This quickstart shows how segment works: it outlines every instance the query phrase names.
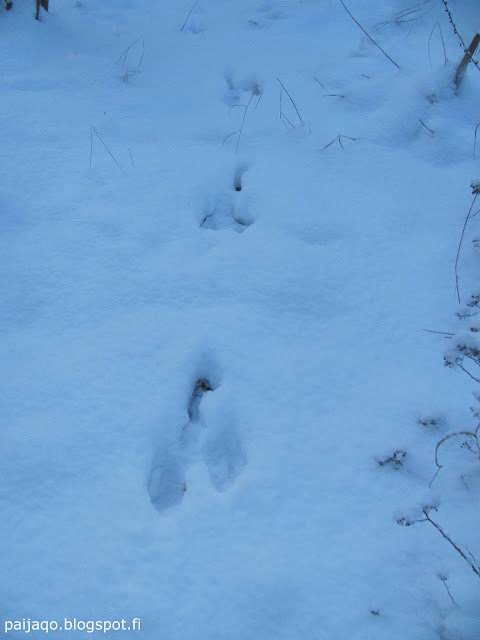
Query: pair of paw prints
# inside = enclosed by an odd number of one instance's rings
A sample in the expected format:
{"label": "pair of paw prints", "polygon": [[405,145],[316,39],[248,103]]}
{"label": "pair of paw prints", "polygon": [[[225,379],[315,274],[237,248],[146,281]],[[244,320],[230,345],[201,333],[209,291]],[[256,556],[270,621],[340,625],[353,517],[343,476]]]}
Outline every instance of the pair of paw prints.
{"label": "pair of paw prints", "polygon": [[239,233],[243,232],[254,222],[249,210],[248,200],[243,192],[243,177],[248,167],[242,165],[237,167],[234,173],[233,183],[227,189],[219,191],[215,196],[210,196],[206,199],[200,219],[200,228],[205,229],[219,230],[231,228]]}
{"label": "pair of paw prints", "polygon": [[246,465],[246,457],[240,440],[232,424],[225,424],[213,429],[206,424],[201,411],[201,405],[204,395],[215,390],[207,378],[201,378],[196,381],[187,409],[189,420],[182,429],[174,445],[167,451],[159,451],[151,468],[148,484],[148,492],[152,503],[158,512],[180,505],[188,489],[187,480],[188,467],[200,457],[205,464],[213,487],[220,492],[226,491],[234,482]]}

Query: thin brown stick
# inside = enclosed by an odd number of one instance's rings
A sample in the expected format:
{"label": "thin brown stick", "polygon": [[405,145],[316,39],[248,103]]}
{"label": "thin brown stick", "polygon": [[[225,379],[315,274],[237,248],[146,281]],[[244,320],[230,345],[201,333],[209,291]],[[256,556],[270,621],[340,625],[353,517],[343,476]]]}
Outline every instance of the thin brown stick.
{"label": "thin brown stick", "polygon": [[480,578],[480,572],[479,568],[474,565],[467,557],[463,552],[452,540],[435,521],[432,520],[429,515],[429,511],[426,509],[424,509],[423,512],[426,518],[439,532],[455,549],[464,559],[469,565],[477,576]]}
{"label": "thin brown stick", "polygon": [[[453,29],[454,33],[458,38],[462,46],[465,53],[467,52],[467,48],[465,43],[463,39],[458,31],[451,12],[448,6],[447,0],[442,0],[442,4],[443,3],[451,25]],[[472,60],[472,61],[479,71],[480,69],[480,65],[476,60]]]}
{"label": "thin brown stick", "polygon": [[431,133],[434,134],[434,131],[432,130],[419,118],[419,122]]}
{"label": "thin brown stick", "polygon": [[[90,123],[91,128],[91,132],[93,130],[102,144],[105,148],[115,163],[119,168],[122,172],[124,174],[126,173],[125,172],[121,166],[115,158],[110,150],[107,146],[94,126]],[[91,157],[90,160],[91,162]]]}
{"label": "thin brown stick", "polygon": [[367,32],[352,14],[346,6],[343,0],[340,0],[341,4],[352,19],[359,27],[363,32],[378,49],[386,56],[389,61],[397,67],[397,69],[400,69],[399,65],[397,64]]}
{"label": "thin brown stick", "polygon": [[440,35],[443,48],[444,58],[444,66],[448,65],[447,64],[447,59],[445,45],[442,32],[441,27],[438,21],[437,21],[432,30],[428,39],[428,54],[429,58],[430,66],[432,69],[432,65],[430,49],[430,42],[433,34],[436,28],[438,27]]}
{"label": "thin brown stick", "polygon": [[199,0],[196,0],[192,7],[191,8],[182,26],[181,31],[182,33],[187,23],[189,18],[197,4],[198,4]]}
{"label": "thin brown stick", "polygon": [[461,301],[460,298],[459,286],[458,265],[459,258],[463,239],[470,215],[477,197],[479,193],[475,193],[474,197],[465,220],[463,227],[461,236],[458,247],[455,264],[455,275],[456,285],[455,289],[457,296],[459,305]]}
{"label": "thin brown stick", "polygon": [[276,79],[280,84],[282,89],[284,90],[291,102],[294,107],[301,124],[302,124],[303,126],[304,122],[295,103],[287,89],[286,89],[284,85],[278,77]]}
{"label": "thin brown stick", "polygon": [[437,443],[435,451],[435,464],[440,468],[444,467],[438,461],[438,452],[439,448],[443,443],[449,439],[460,435],[469,436],[476,440],[476,433],[469,431],[459,431],[450,434],[446,436]]}
{"label": "thin brown stick", "polygon": [[424,329],[425,332],[427,332],[444,335],[445,337],[450,338],[454,336],[454,334],[452,333],[440,331]]}
{"label": "thin brown stick", "polygon": [[121,55],[117,61],[116,64],[120,63],[120,61],[122,61],[122,65],[124,65],[126,61],[129,52],[132,47],[134,47],[137,42],[141,41],[142,43],[142,53],[138,67],[140,67],[141,63],[143,59],[144,49],[144,45],[143,36],[139,36]]}
{"label": "thin brown stick", "polygon": [[478,123],[475,128],[474,139],[473,154],[473,158],[476,159],[475,153],[476,149],[477,133],[478,128],[480,127],[480,123]]}
{"label": "thin brown stick", "polygon": [[470,45],[466,51],[464,56],[457,70],[455,77],[455,84],[458,89],[461,82],[468,64],[470,63],[475,52],[480,43],[480,33],[477,33],[474,37]]}

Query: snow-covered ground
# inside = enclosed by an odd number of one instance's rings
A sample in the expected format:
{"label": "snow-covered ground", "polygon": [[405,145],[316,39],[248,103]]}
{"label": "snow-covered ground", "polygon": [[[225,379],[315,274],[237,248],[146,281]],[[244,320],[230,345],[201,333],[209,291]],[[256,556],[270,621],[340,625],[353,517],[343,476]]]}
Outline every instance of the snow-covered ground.
{"label": "snow-covered ground", "polygon": [[[1,419],[1,583],[0,632],[14,638],[46,638],[45,630],[26,630],[29,621],[127,621],[126,630],[59,629],[47,635],[69,639],[93,636],[175,640],[477,640],[480,636],[480,582],[465,560],[429,521],[402,528],[396,521],[418,519],[426,506],[439,506],[428,514],[473,563],[480,559],[480,463],[462,443],[476,444],[470,436],[449,439],[439,450],[443,467],[433,483],[436,444],[452,431],[476,429],[470,408],[476,383],[460,371],[442,366],[449,340],[424,330],[457,332],[454,264],[462,227],[472,200],[470,182],[479,176],[480,140],[473,154],[480,96],[480,73],[471,63],[456,95],[451,81],[462,55],[441,0],[429,0],[415,8],[405,0],[345,2],[352,14],[392,59],[373,45],[338,0],[114,0],[50,0],[50,11],[34,21],[34,0],[14,0],[13,9],[0,13],[1,91],[0,235]],[[478,290],[479,257],[472,246],[479,224],[473,218],[464,238],[458,269],[462,305]],[[451,0],[448,4],[468,45],[480,23],[475,0]]]}

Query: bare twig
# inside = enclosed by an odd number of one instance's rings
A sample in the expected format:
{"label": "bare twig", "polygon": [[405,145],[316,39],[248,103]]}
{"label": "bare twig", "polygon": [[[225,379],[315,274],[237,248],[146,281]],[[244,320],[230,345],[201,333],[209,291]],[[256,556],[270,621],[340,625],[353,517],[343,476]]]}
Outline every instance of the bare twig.
{"label": "bare twig", "polygon": [[443,443],[450,439],[450,438],[462,435],[471,437],[475,441],[477,448],[477,453],[480,460],[480,444],[478,438],[478,434],[480,426],[480,422],[479,424],[474,432],[468,431],[460,431],[452,433],[446,436],[437,443],[435,451],[435,463],[438,468],[434,476],[428,485],[431,486],[439,473],[443,466],[439,463],[438,459],[438,455],[439,449]]}
{"label": "bare twig", "polygon": [[143,61],[145,49],[143,36],[140,36],[124,51],[115,64],[121,63],[123,67],[126,63],[129,51],[138,43],[141,42],[141,53],[139,58],[138,63],[136,68],[131,70],[127,70],[121,78],[124,82],[128,82],[129,78],[133,76],[137,75],[141,73],[141,66]]}
{"label": "bare twig", "polygon": [[459,287],[458,264],[463,239],[468,222],[469,219],[478,194],[474,188],[473,194],[474,192],[474,197],[469,209],[468,213],[465,219],[457,251],[456,259],[455,264],[455,277],[456,285],[455,289],[459,303],[461,302],[460,297]]}
{"label": "bare twig", "polygon": [[447,578],[446,576],[441,574],[441,575],[438,576],[444,585],[451,600],[454,605],[457,606],[457,605],[451,594],[451,593],[447,584]]}
{"label": "bare twig", "polygon": [[182,26],[181,31],[182,33],[187,23],[189,18],[197,4],[198,4],[199,0],[196,0],[190,10]]}
{"label": "bare twig", "polygon": [[477,131],[480,126],[480,123],[478,123],[475,128],[474,139],[473,154],[473,158],[476,159],[475,153],[476,151]]}
{"label": "bare twig", "polygon": [[93,131],[91,127],[90,132],[90,140],[91,144],[90,149],[90,158],[89,165],[91,168],[92,163],[93,145]]}
{"label": "bare twig", "polygon": [[[461,44],[465,54],[467,53],[467,48],[465,43],[463,39],[458,31],[451,12],[448,6],[447,0],[442,0],[443,5],[444,3],[445,10],[448,16],[450,24],[451,24],[455,35],[457,36]],[[471,60],[480,72],[480,66],[478,61],[471,59]]]}
{"label": "bare twig", "polygon": [[430,509],[426,508],[423,511],[427,521],[431,523],[439,532],[454,548],[464,559],[469,565],[476,575],[480,578],[480,570],[474,563],[470,561],[460,548],[452,541],[451,537],[448,536],[438,524],[430,518],[429,513]]}
{"label": "bare twig", "polygon": [[477,33],[474,37],[470,45],[466,51],[464,56],[458,67],[455,77],[455,84],[458,88],[465,72],[466,68],[471,61],[474,54],[477,48],[480,43],[480,33]]}
{"label": "bare twig", "polygon": [[223,146],[228,139],[236,134],[240,132],[240,130],[237,130],[229,134],[223,139],[222,146]]}
{"label": "bare twig", "polygon": [[463,372],[467,374],[470,378],[476,382],[480,383],[480,379],[478,379],[471,374],[459,361],[457,364],[457,365]]}
{"label": "bare twig", "polygon": [[259,104],[263,94],[263,88],[260,84],[256,84],[253,89],[249,100],[246,105],[233,105],[236,107],[240,107],[244,108],[243,116],[240,128],[226,136],[222,143],[222,147],[228,139],[234,135],[238,133],[237,145],[236,143],[235,152],[237,152],[245,123],[247,113],[250,106],[255,96],[258,96],[257,105],[256,103],[255,110]]}
{"label": "bare twig", "polygon": [[358,139],[359,138],[355,138],[343,135],[344,134],[339,134],[339,135],[326,145],[323,147],[322,151],[326,149],[336,142],[338,142],[341,148],[344,149],[341,139],[344,138],[348,139],[352,141],[357,141]]}
{"label": "bare twig", "polygon": [[447,64],[447,59],[445,45],[442,31],[439,22],[437,21],[432,30],[428,39],[428,54],[429,58],[430,66],[432,69],[432,65],[430,49],[430,42],[433,34],[436,28],[438,27],[439,32],[442,44],[444,56],[444,66],[448,65]]}
{"label": "bare twig", "polygon": [[448,15],[449,21],[453,28],[454,33],[456,34],[460,41],[465,51],[466,47],[466,46],[461,36],[457,30],[455,22],[454,22],[452,14],[448,6],[448,4],[447,0],[442,0],[443,3],[446,11]]}
{"label": "bare twig", "polygon": [[91,143],[90,164],[91,166],[92,156],[93,141],[92,134],[92,130],[93,130],[102,144],[109,154],[115,163],[119,168],[122,172],[124,174],[126,173],[125,172],[121,166],[115,158],[110,150],[107,146],[94,126],[90,123],[91,129]]}
{"label": "bare twig", "polygon": [[454,334],[452,333],[447,332],[439,331],[424,329],[424,331],[432,333],[444,335],[446,338],[450,338],[454,336]]}
{"label": "bare twig", "polygon": [[[433,8],[434,4],[429,8],[424,11],[421,15],[414,15],[420,13],[423,9],[423,5],[435,3],[435,0],[424,0],[424,1],[407,8],[397,13],[394,18],[393,21],[396,24],[401,24],[409,22],[416,22],[422,18],[430,12]],[[392,20],[386,20],[375,26],[382,27],[392,22]]]}
{"label": "bare twig", "polygon": [[389,56],[367,32],[352,14],[346,6],[343,0],[340,0],[341,4],[352,19],[363,32],[370,40],[387,58],[392,64],[394,64],[397,69],[400,69],[399,65]]}
{"label": "bare twig", "polygon": [[121,55],[117,61],[116,64],[122,63],[122,67],[126,62],[129,51],[139,42],[143,43],[142,44],[142,53],[141,55],[139,64],[136,66],[138,67],[140,66],[143,59],[144,51],[144,45],[143,36],[139,36]]}
{"label": "bare twig", "polygon": [[469,548],[466,545],[466,548],[468,552],[472,558],[475,563],[477,564],[477,561],[475,557]]}
{"label": "bare twig", "polygon": [[[478,449],[479,445],[478,440],[478,433],[479,427],[477,426],[476,432],[468,431],[460,431],[452,433],[446,436],[439,441],[436,446],[435,453],[435,463],[439,469],[444,466],[439,463],[438,458],[438,452],[441,445],[448,440],[453,437],[459,436],[461,435],[468,436],[475,440]],[[480,449],[479,451],[479,459],[480,457]]]}
{"label": "bare twig", "polygon": [[276,78],[279,83],[281,87],[280,96],[280,118],[282,118],[282,105],[281,101],[282,97],[282,91],[285,91],[286,94],[290,100],[296,112],[300,122],[303,126],[304,122],[295,103],[287,89],[286,89],[284,85],[278,77]]}
{"label": "bare twig", "polygon": [[419,122],[431,133],[434,134],[434,131],[432,130],[419,118]]}

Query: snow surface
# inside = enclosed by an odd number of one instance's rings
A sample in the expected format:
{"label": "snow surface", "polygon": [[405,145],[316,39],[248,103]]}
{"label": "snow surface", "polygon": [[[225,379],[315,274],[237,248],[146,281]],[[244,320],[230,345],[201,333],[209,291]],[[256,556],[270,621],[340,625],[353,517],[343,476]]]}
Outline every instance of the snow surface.
{"label": "snow surface", "polygon": [[[405,23],[394,17],[411,6],[404,0],[346,3],[354,16],[401,68],[397,68],[375,47],[336,0],[201,0],[194,2],[131,0],[50,0],[50,12],[35,22],[33,0],[14,0],[13,9],[0,14],[2,76],[0,234],[1,254],[1,583],[0,634],[5,620],[141,620],[141,631],[59,631],[48,634],[73,640],[95,635],[153,640],[347,640],[477,640],[480,636],[480,581],[458,552],[427,522],[404,528],[396,520],[418,516],[425,505],[440,505],[432,516],[460,547],[480,559],[480,463],[451,438],[441,451],[444,466],[432,485],[436,442],[452,431],[476,428],[470,409],[475,382],[460,372],[442,366],[447,340],[424,329],[457,332],[454,265],[461,230],[472,199],[469,183],[479,176],[480,140],[472,154],[480,93],[479,73],[471,64],[456,95],[451,81],[462,55],[441,1],[427,0],[424,13]],[[479,259],[471,244],[478,222],[471,219],[458,263],[462,304],[477,287]],[[465,40],[470,43],[479,14],[474,0],[448,2]],[[11,638],[46,638],[43,631],[11,631]],[[401,466],[388,460],[397,451],[406,453]]]}

